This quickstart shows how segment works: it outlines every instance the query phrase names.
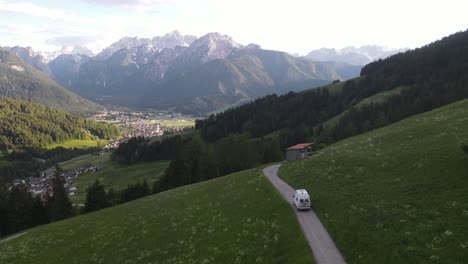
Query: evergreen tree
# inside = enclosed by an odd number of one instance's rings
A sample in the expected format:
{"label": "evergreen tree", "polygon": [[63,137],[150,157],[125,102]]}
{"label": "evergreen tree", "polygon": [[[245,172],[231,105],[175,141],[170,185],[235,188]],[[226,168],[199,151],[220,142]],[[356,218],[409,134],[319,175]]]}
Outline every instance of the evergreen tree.
{"label": "evergreen tree", "polygon": [[63,169],[57,165],[54,173],[54,177],[52,181],[52,186],[53,192],[49,202],[48,202],[51,221],[56,221],[64,219],[72,216],[73,214],[72,205],[69,199],[67,191],[64,186],[65,182],[63,176]]}
{"label": "evergreen tree", "polygon": [[2,183],[0,183],[0,237],[4,236],[8,234],[8,224],[7,205],[8,195],[6,186]]}
{"label": "evergreen tree", "polygon": [[151,194],[151,190],[148,183],[146,179],[141,183],[140,188],[140,197],[144,197],[149,195]]}
{"label": "evergreen tree", "polygon": [[31,212],[32,218],[32,222],[33,226],[49,223],[49,217],[47,208],[39,197],[35,197],[33,201]]}
{"label": "evergreen tree", "polygon": [[9,194],[7,205],[6,210],[7,208],[8,226],[8,233],[14,233],[23,230],[32,226],[32,217],[31,213],[33,205],[33,200],[30,194],[27,189],[25,185],[18,185],[13,187]]}
{"label": "evergreen tree", "polygon": [[113,188],[111,188],[107,191],[106,196],[106,198],[108,202],[109,206],[113,206],[118,204],[118,200],[117,195]]}
{"label": "evergreen tree", "polygon": [[86,199],[85,203],[84,212],[90,212],[102,209],[108,207],[109,205],[108,197],[107,197],[104,186],[96,179],[96,180],[92,185],[88,187],[86,195]]}

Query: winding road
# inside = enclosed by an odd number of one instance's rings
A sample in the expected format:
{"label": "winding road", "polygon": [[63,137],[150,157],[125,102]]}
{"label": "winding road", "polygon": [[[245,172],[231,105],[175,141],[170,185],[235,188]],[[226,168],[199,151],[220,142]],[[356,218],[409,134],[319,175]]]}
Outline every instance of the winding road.
{"label": "winding road", "polygon": [[[323,225],[313,210],[305,211],[300,211],[294,210],[300,225],[311,249],[317,264],[346,264],[345,260],[337,248],[334,242]],[[292,200],[292,195],[294,194],[295,190],[285,182],[279,178],[278,173],[279,167],[282,165],[274,165],[265,168],[263,171],[264,175],[268,178],[273,185],[282,195],[291,207],[295,209]]]}

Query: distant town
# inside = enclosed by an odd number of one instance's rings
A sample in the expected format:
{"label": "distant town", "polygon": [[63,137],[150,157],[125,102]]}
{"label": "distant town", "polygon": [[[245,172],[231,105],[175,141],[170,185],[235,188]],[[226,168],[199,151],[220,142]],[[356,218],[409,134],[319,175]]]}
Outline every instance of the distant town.
{"label": "distant town", "polygon": [[134,112],[112,111],[105,111],[90,118],[95,121],[99,121],[111,123],[121,128],[123,137],[126,138],[137,137],[141,136],[147,138],[161,137],[166,134],[180,133],[187,130],[193,129],[195,117],[185,116],[179,113],[169,112]]}

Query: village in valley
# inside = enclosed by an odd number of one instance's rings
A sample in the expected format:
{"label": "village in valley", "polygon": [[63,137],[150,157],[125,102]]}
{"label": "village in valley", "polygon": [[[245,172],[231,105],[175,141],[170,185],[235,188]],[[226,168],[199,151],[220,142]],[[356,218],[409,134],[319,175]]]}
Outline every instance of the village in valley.
{"label": "village in valley", "polygon": [[113,124],[121,128],[123,138],[140,137],[150,138],[159,137],[168,134],[180,133],[187,130],[193,129],[194,125],[194,121],[196,118],[189,116],[185,116],[179,113],[167,111],[162,111],[158,112],[152,111],[139,112],[107,110],[103,112],[95,115],[90,118],[95,121],[105,122]]}
{"label": "village in valley", "polygon": [[[53,187],[53,179],[56,172],[53,170],[48,170],[40,173],[40,177],[29,177],[25,179],[19,179],[14,181],[13,184],[15,186],[21,184],[26,184],[29,188],[29,190],[33,196],[39,197],[44,200],[46,199],[47,195],[53,195],[52,185]],[[73,180],[81,175],[85,173],[98,171],[98,167],[94,165],[90,164],[86,164],[79,168],[72,170],[63,170],[60,174],[64,179],[64,186],[68,192],[68,196],[74,196],[78,188],[72,184]]]}
{"label": "village in valley", "polygon": [[[164,135],[177,134],[192,129],[194,125],[194,117],[183,116],[182,114],[167,112],[131,112],[109,111],[105,111],[91,117],[92,121],[107,122],[118,126],[122,132],[122,137],[111,140],[99,151],[92,155],[100,156],[119,147],[120,143],[125,141],[133,137],[156,138]],[[45,199],[47,195],[52,195],[52,181],[55,172],[53,168],[42,172],[38,175],[32,176],[25,179],[14,180],[13,185],[26,184],[33,195]],[[99,170],[98,166],[89,163],[75,169],[68,169],[60,172],[60,176],[64,177],[65,186],[69,196],[74,196],[77,191],[77,187],[73,184],[73,180],[85,173],[92,172],[96,172]]]}

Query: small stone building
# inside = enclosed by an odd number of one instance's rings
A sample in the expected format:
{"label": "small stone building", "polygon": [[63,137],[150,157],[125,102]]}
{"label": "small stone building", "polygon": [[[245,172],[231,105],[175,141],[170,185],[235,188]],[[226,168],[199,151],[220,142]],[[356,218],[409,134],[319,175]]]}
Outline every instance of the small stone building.
{"label": "small stone building", "polygon": [[295,160],[302,159],[306,157],[311,155],[312,151],[312,147],[313,143],[301,143],[303,144],[298,144],[294,146],[290,147],[286,150],[286,156],[287,160]]}

